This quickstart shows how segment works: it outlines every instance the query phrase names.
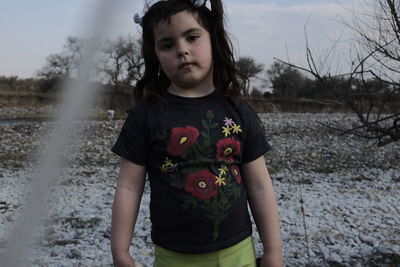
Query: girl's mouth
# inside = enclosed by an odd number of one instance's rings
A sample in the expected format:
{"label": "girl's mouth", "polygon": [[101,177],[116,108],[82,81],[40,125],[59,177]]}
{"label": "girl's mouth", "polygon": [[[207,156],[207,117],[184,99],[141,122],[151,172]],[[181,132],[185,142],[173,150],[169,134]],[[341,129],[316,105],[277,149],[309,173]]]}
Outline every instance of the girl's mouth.
{"label": "girl's mouth", "polygon": [[179,67],[179,69],[189,68],[190,67],[194,65],[193,63],[185,62],[186,63],[182,63]]}

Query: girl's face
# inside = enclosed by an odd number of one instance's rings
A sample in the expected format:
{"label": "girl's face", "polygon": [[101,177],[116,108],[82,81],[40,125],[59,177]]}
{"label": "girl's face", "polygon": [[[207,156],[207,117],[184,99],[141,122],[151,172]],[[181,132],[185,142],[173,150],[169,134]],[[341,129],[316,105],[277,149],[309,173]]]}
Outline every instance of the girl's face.
{"label": "girl's face", "polygon": [[212,50],[210,36],[207,30],[203,28],[192,14],[186,11],[182,11],[170,17],[170,21],[166,20],[162,21],[156,25],[154,29],[155,43],[155,51],[164,72],[171,82],[171,92],[179,92],[185,95],[196,93],[202,94],[210,92],[214,90],[213,79],[213,69]]}

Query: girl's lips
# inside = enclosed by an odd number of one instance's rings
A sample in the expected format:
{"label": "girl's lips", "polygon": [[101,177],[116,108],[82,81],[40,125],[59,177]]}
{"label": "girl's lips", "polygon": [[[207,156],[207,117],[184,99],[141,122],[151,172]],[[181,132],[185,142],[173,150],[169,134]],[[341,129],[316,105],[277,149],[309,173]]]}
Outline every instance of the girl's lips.
{"label": "girl's lips", "polygon": [[184,63],[182,63],[179,67],[179,69],[181,69],[189,67],[195,64],[187,62],[186,62]]}

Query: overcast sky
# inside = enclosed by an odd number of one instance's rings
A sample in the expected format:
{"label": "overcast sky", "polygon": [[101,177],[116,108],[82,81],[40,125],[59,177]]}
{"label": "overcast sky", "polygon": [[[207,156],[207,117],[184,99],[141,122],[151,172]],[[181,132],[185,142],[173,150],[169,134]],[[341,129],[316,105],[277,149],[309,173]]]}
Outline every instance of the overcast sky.
{"label": "overcast sky", "polygon": [[[311,46],[318,50],[323,51],[331,47],[334,40],[341,36],[344,27],[336,21],[349,15],[342,4],[349,4],[354,0],[282,0],[223,0],[227,13],[227,23],[229,32],[234,36],[233,42],[236,52],[236,56],[252,56],[257,62],[269,66],[273,61],[273,56],[299,64],[304,64],[305,45],[304,27],[309,18],[307,26],[308,36]],[[50,54],[60,52],[68,36],[82,36],[82,30],[88,22],[87,18],[96,10],[96,6],[100,0],[11,0],[2,2],[0,8],[0,75],[16,75],[22,78],[35,76],[35,74],[45,62],[46,57]],[[135,35],[140,34],[140,30],[133,22],[132,18],[133,14],[142,10],[144,1],[120,0],[113,0],[120,5],[114,17],[111,31],[114,36],[130,34]]]}

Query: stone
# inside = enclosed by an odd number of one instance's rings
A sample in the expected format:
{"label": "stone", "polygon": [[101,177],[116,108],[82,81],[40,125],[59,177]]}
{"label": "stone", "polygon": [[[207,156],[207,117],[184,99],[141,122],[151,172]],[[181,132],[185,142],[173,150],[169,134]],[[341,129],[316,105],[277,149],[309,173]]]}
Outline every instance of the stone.
{"label": "stone", "polygon": [[327,261],[330,265],[331,266],[338,266],[336,267],[347,266],[343,264],[343,260],[339,255],[335,253],[331,253],[327,260]]}
{"label": "stone", "polygon": [[358,236],[360,240],[361,241],[371,246],[373,246],[375,242],[375,239],[362,233],[359,233],[359,236]]}
{"label": "stone", "polygon": [[81,251],[78,250],[73,248],[74,249],[72,249],[67,253],[67,257],[71,259],[81,259],[82,257]]}

